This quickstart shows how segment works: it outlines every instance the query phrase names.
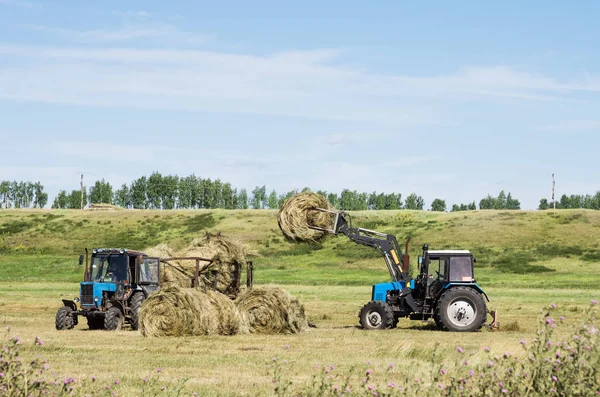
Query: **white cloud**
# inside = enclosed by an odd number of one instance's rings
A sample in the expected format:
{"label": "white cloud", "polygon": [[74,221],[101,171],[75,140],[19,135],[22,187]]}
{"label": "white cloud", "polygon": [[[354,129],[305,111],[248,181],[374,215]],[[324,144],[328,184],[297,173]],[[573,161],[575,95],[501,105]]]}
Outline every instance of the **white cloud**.
{"label": "white cloud", "polygon": [[[445,120],[429,103],[436,100],[448,102],[456,99],[476,101],[486,100],[525,101],[579,101],[577,93],[586,92],[589,99],[600,92],[600,80],[592,75],[564,81],[537,74],[529,74],[506,67],[466,67],[454,73],[425,77],[374,74],[335,63],[340,52],[334,49],[280,52],[265,56],[199,50],[97,48],[62,48],[4,45],[0,44],[0,54],[10,56],[13,66],[0,69],[0,98],[97,106],[110,106],[198,111],[243,113],[396,124],[450,124],[453,120]],[[114,32],[88,31],[86,36],[106,40],[118,40],[154,34],[171,34],[175,32],[123,30]],[[331,137],[331,144],[344,143],[341,135]]]}
{"label": "white cloud", "polygon": [[346,145],[351,143],[354,142],[354,138],[348,134],[340,133],[330,135],[325,142],[329,145]]}
{"label": "white cloud", "polygon": [[16,7],[25,8],[31,8],[35,5],[32,3],[27,1],[17,0],[0,0],[0,5],[12,6]]}
{"label": "white cloud", "polygon": [[600,121],[596,120],[571,120],[555,124],[539,127],[538,130],[543,131],[571,132],[575,132],[596,131],[600,130]]}

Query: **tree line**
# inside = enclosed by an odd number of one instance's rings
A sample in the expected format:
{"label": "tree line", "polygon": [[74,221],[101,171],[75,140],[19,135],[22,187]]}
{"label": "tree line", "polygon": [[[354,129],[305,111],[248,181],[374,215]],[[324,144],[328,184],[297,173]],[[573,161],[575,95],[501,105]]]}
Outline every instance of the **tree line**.
{"label": "tree line", "polygon": [[40,182],[8,181],[0,181],[0,208],[42,208],[48,203],[48,194],[44,192],[44,188]]}
{"label": "tree line", "polygon": [[[559,200],[555,204],[556,209],[587,209],[600,210],[600,190],[593,195],[574,195],[576,194],[569,195],[563,194]],[[541,210],[545,210],[554,208],[554,202],[543,197],[540,201],[538,209]]]}
{"label": "tree line", "polygon": [[[124,208],[145,209],[212,209],[216,208],[229,209],[279,209],[288,198],[300,191],[294,190],[280,194],[273,190],[268,191],[265,185],[256,187],[249,192],[245,189],[238,189],[219,179],[201,178],[194,174],[184,177],[173,175],[164,175],[154,171],[150,176],[143,176],[116,189],[108,182],[103,179],[97,181],[88,189],[80,190],[73,190],[69,193],[65,190],[60,191],[52,204],[52,208],[80,208],[82,204],[104,203],[111,204]],[[400,193],[359,192],[355,190],[343,189],[340,194],[319,190],[315,193],[325,196],[332,206],[341,210],[353,211],[358,210],[424,210],[425,200],[414,192],[404,198]],[[501,191],[497,197],[488,196],[480,201],[480,209],[520,209],[519,201]],[[431,211],[447,211],[446,201],[436,197],[431,204]],[[450,211],[477,210],[477,205],[473,202],[468,204],[453,205]],[[311,191],[307,186],[302,192]]]}

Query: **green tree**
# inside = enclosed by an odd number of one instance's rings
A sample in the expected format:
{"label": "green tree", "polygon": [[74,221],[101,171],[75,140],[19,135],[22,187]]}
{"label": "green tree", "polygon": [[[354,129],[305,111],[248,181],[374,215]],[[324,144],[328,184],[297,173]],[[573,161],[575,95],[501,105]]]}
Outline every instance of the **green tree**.
{"label": "green tree", "polygon": [[89,198],[89,203],[103,203],[112,204],[113,189],[111,184],[107,182],[103,179],[95,182],[94,186],[90,187]]}
{"label": "green tree", "polygon": [[48,194],[43,191],[44,188],[40,181],[39,181],[34,184],[35,194],[35,196],[34,207],[38,208],[42,208],[45,207],[48,201]]}
{"label": "green tree", "polygon": [[162,209],[162,199],[164,187],[163,182],[163,177],[159,172],[155,171],[150,176],[147,180],[146,187],[146,197],[148,208],[153,209]]}
{"label": "green tree", "polygon": [[113,203],[118,206],[124,208],[130,208],[131,204],[131,199],[129,189],[127,185],[123,184],[120,189],[119,189],[114,192]]}
{"label": "green tree", "polygon": [[431,206],[431,210],[434,211],[442,212],[446,211],[446,204],[445,200],[444,200],[437,198],[435,199],[434,199]]}
{"label": "green tree", "polygon": [[422,197],[417,195],[416,193],[411,193],[406,199],[404,208],[408,210],[423,210],[424,205],[424,201]]}
{"label": "green tree", "polygon": [[538,208],[540,210],[547,210],[549,208],[549,204],[547,199],[546,198],[542,198],[540,201]]}
{"label": "green tree", "polygon": [[59,209],[64,209],[68,208],[68,196],[65,190],[61,190],[56,197],[52,205],[52,208]]}
{"label": "green tree", "polygon": [[278,198],[277,194],[275,190],[272,190],[268,198],[268,205],[270,209],[277,209],[278,207]]}
{"label": "green tree", "polygon": [[146,176],[142,176],[134,181],[131,185],[130,191],[131,203],[132,207],[136,209],[148,209],[148,203],[146,195],[147,181]]}
{"label": "green tree", "polygon": [[162,177],[162,183],[160,191],[161,197],[162,209],[174,209],[177,202],[179,183],[179,177],[176,175],[170,175]]}
{"label": "green tree", "polygon": [[238,196],[238,204],[237,208],[240,209],[248,209],[249,204],[248,201],[248,195],[246,189],[242,188]]}

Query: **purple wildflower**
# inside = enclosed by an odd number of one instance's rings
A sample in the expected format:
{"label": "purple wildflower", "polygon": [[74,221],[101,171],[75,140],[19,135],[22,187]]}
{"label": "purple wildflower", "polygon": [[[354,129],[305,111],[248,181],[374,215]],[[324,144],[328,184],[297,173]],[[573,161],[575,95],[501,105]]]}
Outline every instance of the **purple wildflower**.
{"label": "purple wildflower", "polygon": [[389,382],[388,385],[389,388],[394,388],[396,387],[396,383],[392,382]]}
{"label": "purple wildflower", "polygon": [[114,385],[118,385],[119,384],[119,380],[116,379],[114,383],[116,384]]}
{"label": "purple wildflower", "polygon": [[464,353],[464,349],[462,347],[458,347],[456,348],[457,352],[462,353],[460,354]]}
{"label": "purple wildflower", "polygon": [[444,389],[444,385],[440,383],[440,384],[437,385],[439,389]]}
{"label": "purple wildflower", "polygon": [[157,367],[157,373],[161,373],[163,370],[163,369],[159,367],[158,369]]}
{"label": "purple wildflower", "polygon": [[373,371],[372,372],[372,368],[371,370],[370,368],[366,370],[366,375],[371,375]]}
{"label": "purple wildflower", "polygon": [[557,382],[558,380],[558,379],[554,374],[552,377],[553,382]]}
{"label": "purple wildflower", "polygon": [[522,339],[521,338],[520,343],[521,345],[525,345],[526,343],[526,341]]}
{"label": "purple wildflower", "polygon": [[446,373],[447,373],[445,369],[442,368],[440,371],[442,375],[446,375]]}
{"label": "purple wildflower", "polygon": [[490,348],[486,346],[485,348],[484,346],[484,351],[486,352],[490,352]]}
{"label": "purple wildflower", "polygon": [[598,300],[591,300],[591,305],[598,305]]}
{"label": "purple wildflower", "polygon": [[550,306],[551,309],[556,309],[557,307],[555,303],[551,303]]}
{"label": "purple wildflower", "polygon": [[502,393],[506,394],[507,392],[508,394],[508,390],[506,389],[502,389]]}

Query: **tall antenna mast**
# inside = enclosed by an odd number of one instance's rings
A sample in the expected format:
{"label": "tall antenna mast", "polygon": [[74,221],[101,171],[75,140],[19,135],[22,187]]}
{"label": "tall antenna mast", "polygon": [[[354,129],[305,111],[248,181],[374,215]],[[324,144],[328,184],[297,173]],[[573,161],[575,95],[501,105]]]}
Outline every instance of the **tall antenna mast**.
{"label": "tall antenna mast", "polygon": [[83,174],[81,174],[81,178],[80,182],[81,188],[81,207],[79,208],[83,209],[83,201],[84,191],[83,178]]}
{"label": "tall antenna mast", "polygon": [[554,211],[556,209],[555,196],[555,181],[554,172],[552,175],[552,197],[553,207]]}

